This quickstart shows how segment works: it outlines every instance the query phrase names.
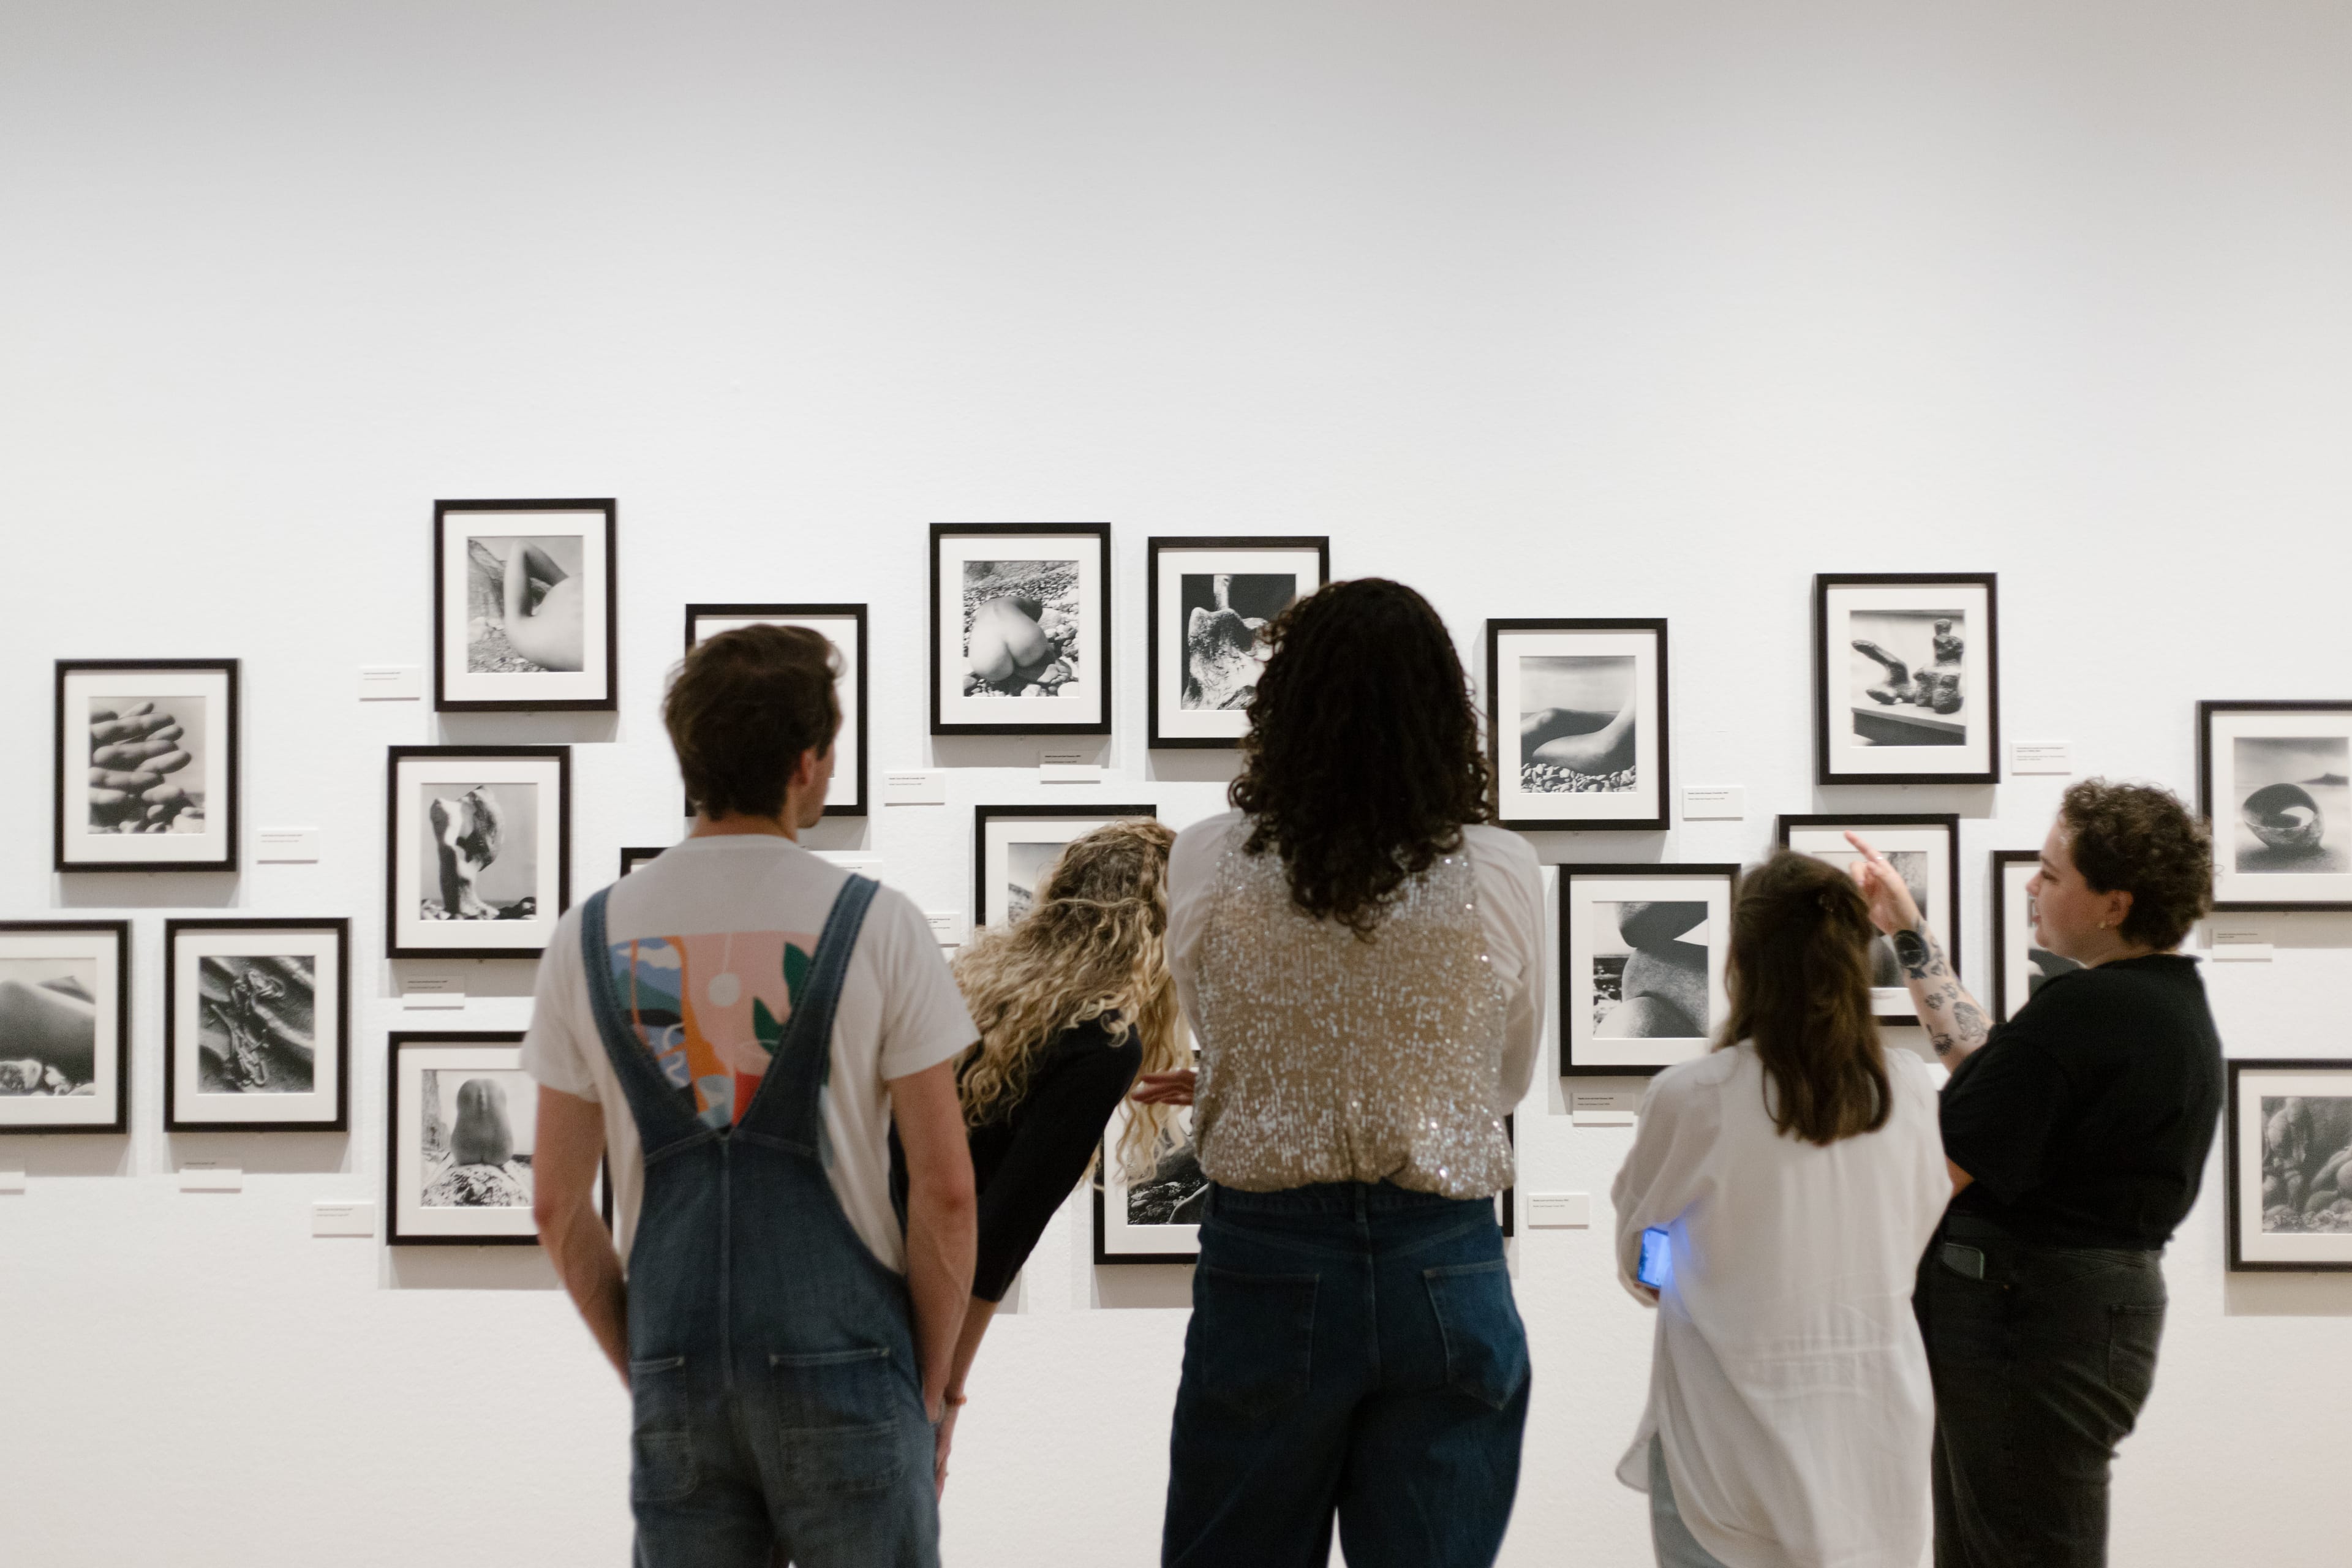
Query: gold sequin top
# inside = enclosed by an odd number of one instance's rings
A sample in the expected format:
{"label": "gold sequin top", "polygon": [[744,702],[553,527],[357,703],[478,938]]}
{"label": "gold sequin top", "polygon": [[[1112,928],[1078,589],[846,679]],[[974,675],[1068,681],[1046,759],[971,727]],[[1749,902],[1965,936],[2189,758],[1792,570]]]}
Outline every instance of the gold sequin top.
{"label": "gold sequin top", "polygon": [[1514,1162],[1499,1109],[1507,995],[1491,963],[1467,847],[1408,880],[1370,942],[1296,909],[1279,856],[1245,854],[1237,837],[1220,859],[1197,959],[1192,1024],[1202,1051],[1194,1110],[1195,1145],[1205,1174],[1238,1191],[1275,1191],[1319,1182],[1381,1182],[1457,1198],[1485,1197],[1511,1184]]}

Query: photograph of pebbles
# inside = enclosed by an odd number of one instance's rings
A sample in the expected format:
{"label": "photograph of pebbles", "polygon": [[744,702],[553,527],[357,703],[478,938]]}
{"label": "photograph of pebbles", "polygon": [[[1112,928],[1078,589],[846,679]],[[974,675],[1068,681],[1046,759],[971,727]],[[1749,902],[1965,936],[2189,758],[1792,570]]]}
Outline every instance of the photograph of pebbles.
{"label": "photograph of pebbles", "polygon": [[1108,694],[1111,690],[1108,523],[931,524],[931,700],[933,734],[1108,734]]}
{"label": "photograph of pebbles", "polygon": [[1664,619],[1502,619],[1487,621],[1486,717],[1500,826],[1515,830],[1662,831],[1671,825],[1667,624]]}

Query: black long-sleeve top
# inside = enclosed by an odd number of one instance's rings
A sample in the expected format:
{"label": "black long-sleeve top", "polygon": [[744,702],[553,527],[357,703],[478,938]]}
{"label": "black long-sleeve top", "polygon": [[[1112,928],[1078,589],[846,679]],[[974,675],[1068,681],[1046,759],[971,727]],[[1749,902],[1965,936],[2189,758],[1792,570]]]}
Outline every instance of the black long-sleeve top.
{"label": "black long-sleeve top", "polygon": [[1039,1054],[1022,1100],[969,1131],[970,1149],[978,1192],[978,1258],[971,1294],[982,1300],[1000,1301],[1052,1217],[1085,1172],[1111,1114],[1129,1089],[1140,1067],[1141,1044],[1132,1033],[1114,1045],[1103,1020],[1097,1018],[1064,1031]]}

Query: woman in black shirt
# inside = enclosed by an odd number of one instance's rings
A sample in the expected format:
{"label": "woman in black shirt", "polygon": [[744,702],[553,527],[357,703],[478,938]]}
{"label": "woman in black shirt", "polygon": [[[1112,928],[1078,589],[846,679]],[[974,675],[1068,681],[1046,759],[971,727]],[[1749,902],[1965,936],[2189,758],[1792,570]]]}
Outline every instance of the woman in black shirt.
{"label": "woman in black shirt", "polygon": [[[972,1294],[947,1385],[948,1421],[965,1403],[964,1381],[998,1304],[1051,1218],[1091,1164],[1108,1118],[1139,1071],[1165,1072],[1178,1067],[1177,1005],[1164,946],[1168,918],[1165,876],[1172,832],[1156,820],[1114,822],[1071,843],[1044,877],[1030,911],[1004,927],[982,931],[954,966],[981,1038],[957,1068],[979,1198],[978,1254]],[[1127,1135],[1134,1150],[1148,1151],[1171,1112],[1161,1107],[1139,1108]]]}
{"label": "woman in black shirt", "polygon": [[1923,1260],[1915,1297],[1938,1403],[1933,1479],[1937,1568],[2090,1568],[2105,1563],[2110,1462],[2151,1389],[2166,1302],[2159,1255],[2195,1198],[2224,1096],[2221,1050],[2194,961],[2173,952],[2206,908],[2211,877],[2210,833],[2161,789],[2088,780],[2068,789],[2031,884],[2037,943],[2085,966],[2045,981],[2014,1019],[1993,1028],[1954,974],[1898,875],[1860,838],[1856,879],[1895,948],[1920,1017],[1952,1077],[1943,1091],[1940,1125],[1958,1194]]}

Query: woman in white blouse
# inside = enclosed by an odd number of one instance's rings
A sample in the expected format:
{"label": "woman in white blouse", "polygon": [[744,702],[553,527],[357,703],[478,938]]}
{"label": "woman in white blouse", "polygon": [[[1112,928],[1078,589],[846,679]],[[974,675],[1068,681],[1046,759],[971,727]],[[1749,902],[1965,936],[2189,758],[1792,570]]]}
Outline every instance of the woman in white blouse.
{"label": "woman in white blouse", "polygon": [[[1633,1150],[1613,1185],[1618,1256],[1627,1289],[1660,1310],[1648,1406],[1618,1476],[1651,1494],[1654,1543],[1663,1568],[1914,1568],[1928,1538],[1933,1393],[1911,1299],[1917,1261],[1952,1194],[1937,1130],[1936,1089],[1924,1062],[1906,1051],[1883,1049],[1872,1016],[1869,909],[1848,878],[1821,861],[1784,852],[1742,879],[1729,931],[1730,1014],[1713,1053],[1667,1070],[1653,1081]],[[1656,1226],[1667,1240],[1655,1289],[1641,1282],[1644,1232]]]}

